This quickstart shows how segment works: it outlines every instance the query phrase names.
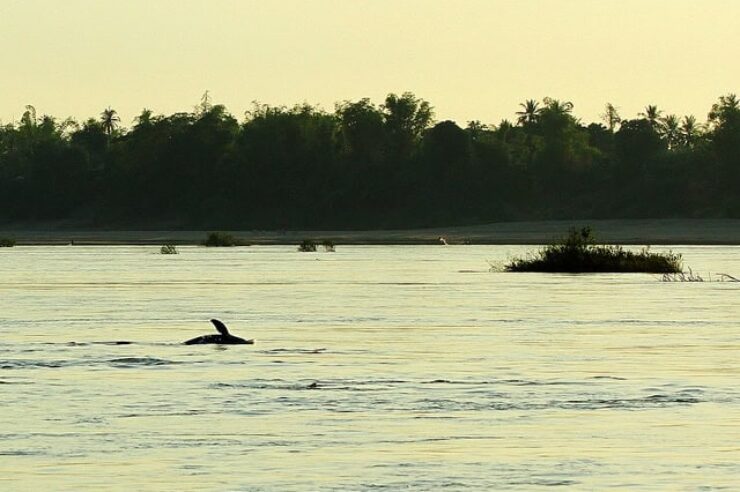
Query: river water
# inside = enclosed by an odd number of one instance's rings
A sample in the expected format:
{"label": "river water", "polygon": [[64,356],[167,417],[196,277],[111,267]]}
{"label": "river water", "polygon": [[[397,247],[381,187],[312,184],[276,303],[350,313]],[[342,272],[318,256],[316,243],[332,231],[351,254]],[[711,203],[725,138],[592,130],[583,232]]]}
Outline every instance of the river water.
{"label": "river water", "polygon": [[[488,262],[499,264],[534,248],[518,246],[338,246],[336,252],[299,253],[291,246],[227,248],[180,247],[180,255],[160,255],[154,247],[0,247],[0,490],[144,491],[149,490],[598,490],[738,490],[740,477],[740,283],[666,283],[648,274],[567,275],[490,272]],[[673,246],[695,272],[740,274],[740,247]],[[220,317],[235,335],[257,339],[254,346],[181,345],[181,340],[215,332],[207,320]]]}

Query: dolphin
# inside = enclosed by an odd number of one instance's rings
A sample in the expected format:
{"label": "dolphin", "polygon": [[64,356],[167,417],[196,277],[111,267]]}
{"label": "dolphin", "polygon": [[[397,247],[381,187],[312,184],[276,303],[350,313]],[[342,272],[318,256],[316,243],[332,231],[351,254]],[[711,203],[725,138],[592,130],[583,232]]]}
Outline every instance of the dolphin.
{"label": "dolphin", "polygon": [[211,322],[219,333],[218,335],[214,334],[201,336],[182,342],[187,345],[196,344],[254,344],[254,340],[252,339],[247,340],[231,335],[224,323],[217,319],[210,319]]}

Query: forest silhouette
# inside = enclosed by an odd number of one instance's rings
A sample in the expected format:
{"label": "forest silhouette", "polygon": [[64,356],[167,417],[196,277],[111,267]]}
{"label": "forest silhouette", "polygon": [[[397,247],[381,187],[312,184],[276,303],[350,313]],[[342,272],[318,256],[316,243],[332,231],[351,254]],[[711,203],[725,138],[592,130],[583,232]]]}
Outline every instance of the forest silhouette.
{"label": "forest silhouette", "polygon": [[338,103],[332,113],[307,104],[290,107],[255,104],[240,122],[223,105],[213,104],[207,92],[193,111],[160,116],[145,108],[127,130],[112,107],[83,123],[39,114],[29,105],[20,120],[0,127],[0,223],[34,225],[63,220],[92,228],[325,229],[406,228],[518,220],[641,218],[740,218],[740,103],[733,93],[719,98],[702,124],[693,116],[677,117],[651,105],[633,119],[623,119],[614,105],[607,103],[602,122],[585,125],[574,115],[572,103],[549,98],[524,101],[514,120],[489,126],[473,120],[464,128],[449,120],[435,122],[432,105],[410,93],[388,95],[382,105],[363,99]]}

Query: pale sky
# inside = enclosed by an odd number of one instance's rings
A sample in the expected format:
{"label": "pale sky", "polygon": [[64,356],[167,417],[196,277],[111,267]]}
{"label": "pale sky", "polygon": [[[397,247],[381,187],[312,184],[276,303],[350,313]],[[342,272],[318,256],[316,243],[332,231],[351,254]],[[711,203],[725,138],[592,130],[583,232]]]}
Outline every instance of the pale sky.
{"label": "pale sky", "polygon": [[335,101],[368,97],[380,104],[387,93],[410,91],[434,105],[437,120],[452,119],[464,126],[471,118],[494,124],[504,118],[513,119],[521,101],[549,96],[574,102],[576,115],[585,122],[598,121],[606,101],[618,106],[623,117],[633,117],[649,103],[677,115],[694,114],[703,122],[712,103],[727,92],[740,92],[740,0],[261,0],[0,0],[0,121],[7,122],[20,118],[26,104],[34,104],[40,114],[81,118],[97,115],[109,105],[118,111],[126,127],[144,106],[163,114],[191,110],[205,90],[240,119],[253,100],[276,105],[309,102],[333,111]]}

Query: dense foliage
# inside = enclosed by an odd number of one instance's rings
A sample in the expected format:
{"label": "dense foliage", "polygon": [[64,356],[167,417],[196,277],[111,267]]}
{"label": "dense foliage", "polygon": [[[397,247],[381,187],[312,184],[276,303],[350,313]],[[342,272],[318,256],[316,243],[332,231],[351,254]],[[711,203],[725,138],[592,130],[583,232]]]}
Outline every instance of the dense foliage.
{"label": "dense foliage", "polygon": [[129,129],[122,128],[115,110],[110,108],[82,123],[40,115],[29,105],[20,121],[0,127],[0,222],[33,223],[59,221],[95,227],[151,227],[220,229],[377,228],[417,227],[524,219],[676,217],[740,217],[740,107],[735,95],[722,96],[711,110],[705,125],[690,116],[679,118],[649,106],[635,119],[621,119],[615,106],[607,104],[603,123],[582,124],[572,113],[573,105],[553,99],[524,102],[515,123],[504,121],[492,127],[473,120],[464,129],[451,121],[434,122],[433,108],[425,101],[409,93],[388,96],[380,106],[367,99],[339,103],[331,113],[306,104],[288,108],[255,104],[241,122],[206,96],[194,111],[163,116],[144,109]]}
{"label": "dense foliage", "polygon": [[300,243],[298,247],[298,251],[303,252],[315,252],[317,249],[317,245],[313,240],[309,239],[305,239]]}
{"label": "dense foliage", "polygon": [[179,252],[176,247],[175,245],[167,244],[163,245],[160,249],[160,253],[164,255],[170,255],[179,254]]}
{"label": "dense foliage", "polygon": [[230,234],[222,232],[210,232],[207,236],[203,243],[204,246],[211,247],[231,247],[236,246],[239,244],[235,237]]}
{"label": "dense foliage", "polygon": [[627,251],[620,246],[604,245],[596,245],[590,228],[583,228],[579,230],[571,229],[568,235],[561,241],[545,247],[532,258],[516,258],[507,266],[505,270],[516,272],[562,272],[573,273],[596,272],[637,272],[670,274],[682,272],[682,262],[680,254],[668,253],[664,254],[652,253],[646,248],[639,252]]}

